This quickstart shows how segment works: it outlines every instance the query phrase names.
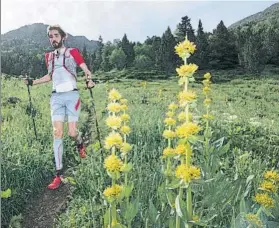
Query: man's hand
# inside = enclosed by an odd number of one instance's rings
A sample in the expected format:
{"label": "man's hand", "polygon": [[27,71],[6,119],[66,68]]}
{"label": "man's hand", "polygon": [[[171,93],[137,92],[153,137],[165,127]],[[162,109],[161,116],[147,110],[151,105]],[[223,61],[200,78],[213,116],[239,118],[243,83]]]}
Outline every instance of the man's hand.
{"label": "man's hand", "polygon": [[86,81],[87,88],[92,88],[96,85],[95,84],[91,79]]}
{"label": "man's hand", "polygon": [[92,75],[90,71],[88,70],[86,70],[85,73],[86,80],[91,80],[92,79]]}
{"label": "man's hand", "polygon": [[28,85],[32,86],[33,84],[33,80],[28,78],[25,78],[24,81],[25,84]]}

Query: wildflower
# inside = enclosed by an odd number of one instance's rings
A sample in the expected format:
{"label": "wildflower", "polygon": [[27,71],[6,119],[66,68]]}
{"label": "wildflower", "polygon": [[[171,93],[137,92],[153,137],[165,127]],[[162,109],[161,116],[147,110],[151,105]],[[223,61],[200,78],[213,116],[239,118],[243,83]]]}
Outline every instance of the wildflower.
{"label": "wildflower", "polygon": [[128,108],[129,107],[125,104],[122,104],[121,106],[121,110],[127,110]]}
{"label": "wildflower", "polygon": [[121,132],[122,133],[127,135],[130,134],[131,130],[129,126],[125,125],[123,126],[122,126],[120,130]]}
{"label": "wildflower", "polygon": [[199,216],[197,215],[193,215],[192,220],[195,222],[199,222],[200,220]]}
{"label": "wildflower", "polygon": [[185,41],[181,42],[177,45],[175,47],[175,51],[179,56],[180,57],[183,59],[190,56],[190,54],[193,54],[196,49],[196,45],[192,42],[190,42],[187,38]]}
{"label": "wildflower", "polygon": [[106,137],[105,142],[105,148],[108,149],[113,148],[111,147],[116,146],[118,149],[122,144],[122,138],[120,134],[118,133],[113,133],[113,132],[109,134],[110,135]]}
{"label": "wildflower", "polygon": [[163,158],[175,155],[175,150],[172,148],[168,147],[164,149],[163,152]]}
{"label": "wildflower", "polygon": [[114,186],[106,188],[104,191],[104,196],[109,198],[110,197],[116,198],[120,195],[122,188],[122,186],[115,184]]}
{"label": "wildflower", "polygon": [[187,116],[185,112],[180,112],[178,115],[178,120],[182,122],[185,121]]}
{"label": "wildflower", "polygon": [[121,121],[129,121],[130,120],[130,116],[127,114],[123,114],[119,117],[123,120]]}
{"label": "wildflower", "polygon": [[168,107],[170,110],[175,111],[178,107],[178,105],[174,103],[171,103]]}
{"label": "wildflower", "polygon": [[269,181],[263,181],[260,186],[260,189],[271,192],[276,193],[278,188],[276,188],[278,187],[274,185],[273,182]]}
{"label": "wildflower", "polygon": [[203,117],[204,119],[213,120],[214,118],[214,116],[209,114],[204,114]]}
{"label": "wildflower", "polygon": [[176,135],[174,131],[170,130],[165,130],[163,133],[163,137],[167,138],[165,139],[170,139],[175,137]]}
{"label": "wildflower", "polygon": [[132,147],[129,143],[123,143],[120,149],[121,152],[126,154],[127,153],[130,151],[131,151]]}
{"label": "wildflower", "polygon": [[279,180],[279,173],[278,175],[277,171],[266,171],[264,175],[264,178],[268,180],[275,181],[273,182],[278,182]]}
{"label": "wildflower", "polygon": [[191,157],[192,151],[192,150],[189,144],[183,145],[185,144],[179,144],[175,149],[175,153],[178,155],[183,155],[185,156],[190,155]]}
{"label": "wildflower", "polygon": [[204,104],[207,105],[209,105],[211,103],[211,99],[207,98],[204,100]]}
{"label": "wildflower", "polygon": [[190,102],[196,99],[197,97],[195,93],[196,92],[190,91],[183,91],[179,93],[178,98],[180,102],[180,105],[182,105],[186,102]]}
{"label": "wildflower", "polygon": [[206,85],[203,89],[203,93],[205,94],[209,93],[211,89],[207,86]]}
{"label": "wildflower", "polygon": [[176,124],[176,120],[175,120],[171,118],[166,118],[164,121],[164,123],[168,126],[172,126]]}
{"label": "wildflower", "polygon": [[187,166],[186,164],[182,164],[178,166],[177,167],[175,173],[176,177],[183,180],[187,183],[191,182],[191,180],[200,178],[200,168],[193,166]]}
{"label": "wildflower", "polygon": [[211,81],[207,79],[202,81],[204,86],[209,87],[211,83]]}
{"label": "wildflower", "polygon": [[122,96],[121,95],[116,89],[112,89],[109,93],[108,97],[109,95],[109,100],[112,100],[113,101],[121,99]]}
{"label": "wildflower", "polygon": [[192,64],[184,65],[180,66],[180,68],[176,68],[176,70],[177,72],[180,77],[191,77],[196,70],[198,69],[198,66],[195,64],[194,64],[190,63]]}
{"label": "wildflower", "polygon": [[200,130],[200,128],[197,124],[190,122],[189,123],[185,123],[181,125],[176,128],[176,133],[179,138],[188,138],[189,136],[197,134]]}
{"label": "wildflower", "polygon": [[211,77],[211,74],[210,73],[206,73],[204,76],[204,78],[208,79],[208,81]]}
{"label": "wildflower", "polygon": [[120,104],[127,104],[128,102],[128,100],[126,99],[120,99]]}
{"label": "wildflower", "polygon": [[261,220],[258,216],[259,215],[254,214],[250,214],[252,213],[248,214],[247,213],[246,218],[250,223],[255,224],[259,227],[262,227],[263,225],[262,221]]}
{"label": "wildflower", "polygon": [[123,164],[122,161],[115,155],[113,154],[109,156],[105,159],[104,164],[104,165],[108,172],[115,172],[120,171],[121,168]]}
{"label": "wildflower", "polygon": [[167,116],[171,118],[175,115],[175,113],[170,111],[166,113]]}
{"label": "wildflower", "polygon": [[119,128],[120,128],[122,121],[122,119],[120,117],[116,116],[109,116],[106,120],[106,122],[107,126],[108,126],[113,129],[115,130]]}
{"label": "wildflower", "polygon": [[111,103],[109,104],[108,104],[107,108],[110,112],[114,112],[117,113],[121,111],[121,105],[118,103]]}
{"label": "wildflower", "polygon": [[271,208],[274,207],[274,201],[268,194],[264,193],[263,194],[257,193],[255,196],[255,201],[267,208]]}

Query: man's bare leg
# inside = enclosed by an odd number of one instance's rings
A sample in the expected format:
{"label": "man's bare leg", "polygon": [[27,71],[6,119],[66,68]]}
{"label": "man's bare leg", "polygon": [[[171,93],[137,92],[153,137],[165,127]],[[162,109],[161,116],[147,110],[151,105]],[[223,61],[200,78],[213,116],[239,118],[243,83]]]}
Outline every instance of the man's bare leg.
{"label": "man's bare leg", "polygon": [[85,146],[82,139],[81,134],[78,130],[77,128],[78,122],[69,122],[68,125],[68,132],[69,136],[73,138],[73,141],[74,139],[76,143],[78,148],[79,152],[81,158],[85,158],[86,156],[85,150]]}

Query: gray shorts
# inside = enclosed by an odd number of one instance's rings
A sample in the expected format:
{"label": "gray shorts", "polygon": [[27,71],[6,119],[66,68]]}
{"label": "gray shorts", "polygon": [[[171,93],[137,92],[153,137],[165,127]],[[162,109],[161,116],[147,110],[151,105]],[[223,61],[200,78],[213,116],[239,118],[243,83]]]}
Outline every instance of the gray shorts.
{"label": "gray shorts", "polygon": [[60,121],[64,122],[65,121],[72,122],[76,122],[78,121],[81,108],[79,92],[77,91],[68,91],[70,92],[52,93],[52,94],[50,102],[51,110],[51,117],[52,121]]}

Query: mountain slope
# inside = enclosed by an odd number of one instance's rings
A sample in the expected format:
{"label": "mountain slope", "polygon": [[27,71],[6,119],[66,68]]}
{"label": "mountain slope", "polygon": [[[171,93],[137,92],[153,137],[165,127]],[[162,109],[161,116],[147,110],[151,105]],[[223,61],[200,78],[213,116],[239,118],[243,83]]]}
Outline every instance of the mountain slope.
{"label": "mountain slope", "polygon": [[[48,25],[41,23],[34,23],[36,24],[26,25],[14,30],[8,32],[2,35],[1,34],[1,39],[2,51],[6,52],[8,51],[12,51],[18,48],[21,49],[28,49],[28,51],[43,51],[52,50],[46,34],[47,28]],[[68,34],[68,38],[65,42],[66,46],[79,48],[81,51],[85,45],[88,52],[92,52],[96,50],[98,45],[98,41],[89,40],[83,36],[73,36],[70,34]]]}
{"label": "mountain slope", "polygon": [[242,26],[250,22],[257,22],[269,20],[273,18],[279,18],[279,3],[276,3],[274,4],[262,11],[255,14],[249,16],[235,23],[234,23],[227,28],[231,29],[234,29],[240,26]]}

